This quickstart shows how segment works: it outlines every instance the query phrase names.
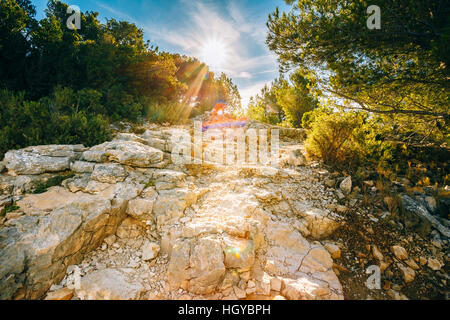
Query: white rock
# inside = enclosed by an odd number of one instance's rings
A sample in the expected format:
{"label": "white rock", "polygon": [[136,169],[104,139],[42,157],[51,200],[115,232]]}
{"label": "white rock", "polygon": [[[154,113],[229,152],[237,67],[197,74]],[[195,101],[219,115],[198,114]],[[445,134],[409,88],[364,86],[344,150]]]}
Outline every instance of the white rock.
{"label": "white rock", "polygon": [[147,261],[156,258],[160,250],[160,247],[157,243],[153,243],[149,241],[145,241],[143,246],[142,249],[142,260]]}
{"label": "white rock", "polygon": [[95,271],[83,277],[80,282],[80,288],[76,290],[76,295],[82,300],[138,300],[145,289],[143,285],[133,280],[127,273],[125,269],[104,269]]}
{"label": "white rock", "polygon": [[282,283],[282,282],[279,278],[273,277],[272,277],[270,281],[271,285],[271,290],[279,292],[281,291]]}
{"label": "white rock", "polygon": [[398,263],[397,265],[401,272],[406,283],[412,282],[414,280],[415,276],[415,272],[412,268],[402,265],[404,264]]}
{"label": "white rock", "polygon": [[442,267],[442,265],[439,260],[433,258],[429,258],[428,261],[428,267],[435,271],[437,271],[441,269]]}
{"label": "white rock", "polygon": [[138,198],[131,200],[128,204],[127,213],[137,219],[144,220],[152,220],[152,214],[153,206],[155,201],[150,199],[147,199]]}
{"label": "white rock", "polygon": [[74,161],[76,162],[72,163],[70,167],[73,172],[80,173],[91,173],[94,171],[95,163],[83,161]]}
{"label": "white rock", "polygon": [[171,289],[175,290],[181,287],[182,288],[196,294],[208,294],[214,292],[216,288],[222,280],[225,273],[225,267],[223,261],[223,250],[218,240],[206,237],[196,240],[185,240],[179,239],[173,246],[167,274]]}
{"label": "white rock", "polygon": [[397,258],[401,260],[405,260],[408,259],[408,254],[405,248],[404,248],[400,246],[396,245],[391,247],[391,251]]}
{"label": "white rock", "polygon": [[90,150],[83,153],[83,158],[88,161],[103,162],[106,158],[112,161],[135,167],[153,167],[157,164],[163,162],[163,152],[159,150],[135,141],[130,141],[114,140],[116,141],[106,142],[100,145],[91,148]]}
{"label": "white rock", "polygon": [[116,240],[116,236],[115,235],[111,235],[107,237],[104,240],[105,243],[109,246],[113,245],[114,244]]}
{"label": "white rock", "polygon": [[340,188],[344,194],[350,194],[352,190],[352,180],[350,176],[348,176],[341,182],[340,187]]}
{"label": "white rock", "polygon": [[117,164],[96,164],[93,173],[92,171],[91,179],[104,183],[114,184],[115,183],[124,181],[127,176],[125,169],[121,166]]}
{"label": "white rock", "polygon": [[68,170],[70,167],[70,157],[56,157],[44,156],[37,154],[20,150],[14,151],[8,151],[5,155],[6,168],[13,171],[17,174],[28,175],[32,175],[41,174],[47,172],[56,172]]}

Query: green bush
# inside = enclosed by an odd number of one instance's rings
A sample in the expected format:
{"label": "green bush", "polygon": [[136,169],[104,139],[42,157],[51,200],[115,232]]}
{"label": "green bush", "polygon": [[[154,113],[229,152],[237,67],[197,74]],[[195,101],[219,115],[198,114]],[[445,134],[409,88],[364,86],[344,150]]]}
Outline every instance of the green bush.
{"label": "green bush", "polygon": [[191,112],[191,107],[181,102],[171,102],[169,101],[159,102],[152,101],[147,103],[146,112],[146,117],[150,122],[163,123],[169,123],[173,124],[180,123],[185,123],[190,116]]}
{"label": "green bush", "polygon": [[362,124],[359,116],[352,113],[337,114],[337,113],[328,114],[325,113],[315,116],[315,121],[311,123],[309,133],[305,145],[307,151],[310,156],[322,159],[326,163],[339,166],[345,163],[353,163],[359,160],[359,154],[355,153],[356,144],[354,132],[356,128]]}
{"label": "green bush", "polygon": [[380,119],[374,118],[370,118],[366,113],[360,112],[332,112],[330,109],[322,108],[313,111],[304,115],[303,122],[304,127],[308,129],[308,133],[305,145],[306,150],[311,157],[322,159],[326,163],[338,167],[345,167],[356,170],[360,166],[365,165],[369,166],[386,167],[391,165],[394,157],[394,146],[390,143],[382,140],[383,124]]}
{"label": "green bush", "polygon": [[32,145],[49,144],[82,144],[89,146],[101,143],[110,138],[109,120],[102,115],[88,112],[86,108],[77,108],[70,99],[77,96],[73,91],[59,88],[52,97],[45,97],[38,101],[26,101],[23,93],[14,94],[6,90],[0,91],[0,157],[3,158],[4,153],[11,149],[16,149]]}

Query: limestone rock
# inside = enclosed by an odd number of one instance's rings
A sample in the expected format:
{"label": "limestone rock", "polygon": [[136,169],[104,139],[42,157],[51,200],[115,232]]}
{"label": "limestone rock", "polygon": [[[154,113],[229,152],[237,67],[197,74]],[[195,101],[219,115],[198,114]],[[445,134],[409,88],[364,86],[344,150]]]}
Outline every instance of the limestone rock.
{"label": "limestone rock", "polygon": [[383,255],[376,245],[373,245],[372,248],[372,252],[374,257],[379,261],[383,261],[384,258]]}
{"label": "limestone rock", "polygon": [[126,218],[122,223],[117,229],[116,236],[122,239],[134,239],[143,234],[143,228],[142,226],[138,224],[136,220],[131,218]]}
{"label": "limestone rock", "polygon": [[158,219],[158,223],[163,223],[163,222],[172,218],[178,218],[182,216],[186,208],[197,201],[197,195],[192,191],[188,189],[182,188],[177,188],[170,190],[163,190],[159,192],[159,195],[154,205],[153,210]]}
{"label": "limestone rock", "polygon": [[182,172],[171,170],[156,170],[153,175],[153,178],[158,181],[168,182],[172,182],[177,183],[175,182],[181,181],[186,178],[186,174]]}
{"label": "limestone rock", "polygon": [[104,183],[114,184],[115,183],[124,181],[127,175],[125,169],[121,166],[117,164],[96,164],[92,174],[91,179]]}
{"label": "limestone rock", "polygon": [[104,239],[105,243],[109,246],[111,246],[115,243],[116,239],[116,236],[115,235],[111,235],[109,236]]}
{"label": "limestone rock", "polygon": [[5,154],[5,160],[7,169],[13,171],[17,174],[27,174],[32,175],[41,174],[47,172],[53,172],[64,171],[70,168],[70,161],[69,157],[57,157],[45,156],[21,150],[15,150],[9,151]]}
{"label": "limestone rock", "polygon": [[118,133],[114,139],[115,140],[128,141],[132,141],[137,142],[143,144],[147,144],[147,140],[135,134],[131,133]]}
{"label": "limestone rock", "polygon": [[420,268],[416,262],[412,259],[409,259],[404,262],[408,265],[408,266],[414,270],[419,270]]}
{"label": "limestone rock", "polygon": [[[114,232],[116,226],[125,214],[125,208],[113,207],[110,200],[98,198],[90,195],[84,195],[73,201],[69,200],[54,210],[52,202],[48,206],[44,204],[41,208],[50,208],[51,212],[43,216],[23,216],[17,219],[9,227],[0,229],[0,238],[6,236],[8,240],[0,252],[0,290],[2,299],[10,299],[14,294],[20,285],[23,289],[25,299],[40,299],[56,280],[64,275],[66,266],[79,262],[83,258],[83,254],[92,250],[100,245],[105,237]],[[13,274],[12,281],[6,281],[5,276]],[[49,196],[45,193],[40,195],[43,199]]]}
{"label": "limestone rock", "polygon": [[80,197],[70,192],[64,188],[60,187],[51,187],[46,193],[40,194],[28,194],[20,200],[16,202],[16,205],[20,207],[23,212],[29,215],[34,215],[39,213],[44,214],[52,211],[56,209],[70,204],[78,200]]}
{"label": "limestone rock", "polygon": [[402,247],[397,245],[391,247],[391,251],[397,258],[401,260],[405,260],[408,259],[408,254],[406,250]]}
{"label": "limestone rock", "polygon": [[224,242],[224,253],[225,257],[224,261],[226,268],[235,268],[241,270],[248,270],[254,265],[255,257],[253,241],[244,239],[237,239],[227,238]]}
{"label": "limestone rock", "polygon": [[146,144],[154,148],[161,150],[168,151],[166,147],[166,142],[162,137],[162,133],[158,131],[158,132],[153,131],[149,130],[146,130],[142,137],[146,142]]}
{"label": "limestone rock", "polygon": [[[318,300],[325,299],[330,296],[331,293],[329,289],[320,285],[319,281],[313,278],[309,277],[305,275],[305,276],[298,279],[283,279],[283,288],[281,293],[285,297],[290,300]],[[337,295],[333,298],[337,299],[339,298]]]}
{"label": "limestone rock", "polygon": [[234,286],[236,287],[233,287],[234,292],[237,298],[240,299],[244,299],[248,296],[247,295],[246,291],[239,288],[240,287]]}
{"label": "limestone rock", "polygon": [[106,158],[111,161],[135,167],[153,167],[157,164],[163,161],[163,152],[159,150],[135,141],[127,141],[115,140],[110,142],[106,142],[100,145],[93,147],[89,150],[83,153],[83,158],[88,161],[101,162]]}
{"label": "limestone rock", "polygon": [[95,163],[83,161],[75,161],[75,162],[71,164],[70,168],[73,172],[78,173],[91,173],[94,171]]}
{"label": "limestone rock", "polygon": [[415,276],[415,272],[412,268],[402,265],[404,264],[398,263],[397,265],[402,274],[404,279],[406,283],[412,282],[414,280]]}
{"label": "limestone rock", "polygon": [[341,256],[341,251],[338,245],[337,245],[333,243],[328,242],[324,244],[325,249],[328,251],[333,259],[339,259]]}
{"label": "limestone rock", "polygon": [[429,258],[428,261],[428,267],[435,271],[437,271],[441,269],[442,267],[442,265],[440,261],[436,259],[432,258]]}
{"label": "limestone rock", "polygon": [[129,200],[128,206],[127,213],[131,216],[137,219],[144,220],[152,220],[152,216],[153,206],[155,201],[150,199],[147,199],[137,198],[130,201]]}
{"label": "limestone rock", "polygon": [[74,291],[73,289],[65,288],[61,288],[61,289],[48,293],[44,300],[69,300],[73,297],[74,293]]}
{"label": "limestone rock", "polygon": [[150,242],[151,241],[145,241],[145,242],[142,248],[142,259],[145,261],[151,260],[155,258],[158,254],[160,250],[160,246],[158,244]]}
{"label": "limestone rock", "polygon": [[352,189],[352,180],[350,176],[347,176],[340,184],[340,188],[343,193],[347,195],[351,193]]}
{"label": "limestone rock", "polygon": [[67,157],[73,160],[78,160],[80,157],[82,152],[86,150],[85,146],[78,144],[80,145],[50,145],[32,146],[22,149],[25,153],[26,152],[37,154],[44,156],[55,157]]}
{"label": "limestone rock", "polygon": [[173,248],[168,268],[168,278],[171,288],[174,290],[181,288],[197,294],[208,294],[213,292],[222,280],[225,273],[225,266],[223,262],[223,251],[219,241],[208,237],[197,240],[180,240],[176,242]]}
{"label": "limestone rock", "polygon": [[275,277],[272,277],[270,280],[271,286],[271,290],[275,291],[280,292],[282,287],[282,282],[279,278]]}
{"label": "limestone rock", "polygon": [[331,215],[320,209],[304,207],[303,205],[299,206],[297,204],[296,208],[299,215],[303,217],[306,223],[307,228],[310,232],[311,236],[316,239],[322,239],[332,234],[339,226],[339,224]]}
{"label": "limestone rock", "polygon": [[138,300],[145,289],[143,285],[137,281],[133,281],[124,269],[104,269],[95,271],[82,278],[80,282],[80,288],[76,290],[76,295],[82,300]]}

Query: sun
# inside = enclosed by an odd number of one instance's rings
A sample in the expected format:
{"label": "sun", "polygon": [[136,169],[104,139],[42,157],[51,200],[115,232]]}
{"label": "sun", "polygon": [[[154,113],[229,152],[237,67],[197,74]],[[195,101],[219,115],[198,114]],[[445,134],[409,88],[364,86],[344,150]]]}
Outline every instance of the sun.
{"label": "sun", "polygon": [[226,60],[227,56],[227,47],[224,41],[217,39],[211,39],[204,43],[201,49],[201,58],[207,65],[213,69],[217,69],[221,68],[224,64]]}

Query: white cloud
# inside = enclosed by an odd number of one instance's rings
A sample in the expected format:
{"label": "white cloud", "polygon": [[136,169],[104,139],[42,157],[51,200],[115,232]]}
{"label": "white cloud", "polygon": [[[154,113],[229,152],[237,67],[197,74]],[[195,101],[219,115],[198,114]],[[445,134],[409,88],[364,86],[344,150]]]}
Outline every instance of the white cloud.
{"label": "white cloud", "polygon": [[[183,5],[187,5],[186,15],[183,19],[186,27],[180,26],[175,29],[169,30],[167,28],[160,31],[162,40],[179,47],[189,55],[200,57],[203,44],[212,39],[216,39],[224,42],[227,49],[227,58],[225,62],[216,72],[224,72],[229,76],[233,78],[249,79],[262,70],[273,69],[277,64],[275,55],[269,52],[265,46],[264,41],[265,33],[264,24],[253,21],[251,17],[244,15],[245,10],[240,9],[234,0],[227,5],[227,12],[222,12],[219,8],[212,5],[207,6],[200,2],[183,1]],[[248,36],[253,37],[260,34],[263,29],[263,38],[259,37],[257,43],[254,38],[251,45],[262,47],[261,51],[266,53],[256,56],[252,55],[249,51],[249,44],[243,41],[243,36]]]}
{"label": "white cloud", "polygon": [[210,40],[221,41],[226,49],[226,59],[219,68],[211,70],[217,73],[223,72],[237,81],[243,101],[243,105],[247,105],[249,98],[257,93],[266,84],[271,82],[266,80],[271,78],[271,74],[277,74],[277,62],[276,55],[269,51],[265,44],[266,29],[264,15],[242,7],[242,3],[235,0],[230,1],[223,7],[213,3],[188,0],[181,0],[180,4],[183,8],[183,14],[180,18],[180,23],[175,25],[155,26],[150,23],[139,23],[99,1],[97,4],[115,14],[121,16],[143,28],[147,35],[151,36],[153,41],[157,43],[162,40],[176,48],[178,52],[201,59],[203,46]]}
{"label": "white cloud", "polygon": [[236,76],[235,77],[235,78],[239,78],[250,79],[253,77],[249,72],[245,72],[245,71],[240,73]]}
{"label": "white cloud", "polygon": [[272,81],[261,81],[250,86],[240,89],[240,93],[242,100],[242,106],[247,107],[250,97],[254,96],[259,93],[260,93],[261,89],[266,85],[270,85]]}

